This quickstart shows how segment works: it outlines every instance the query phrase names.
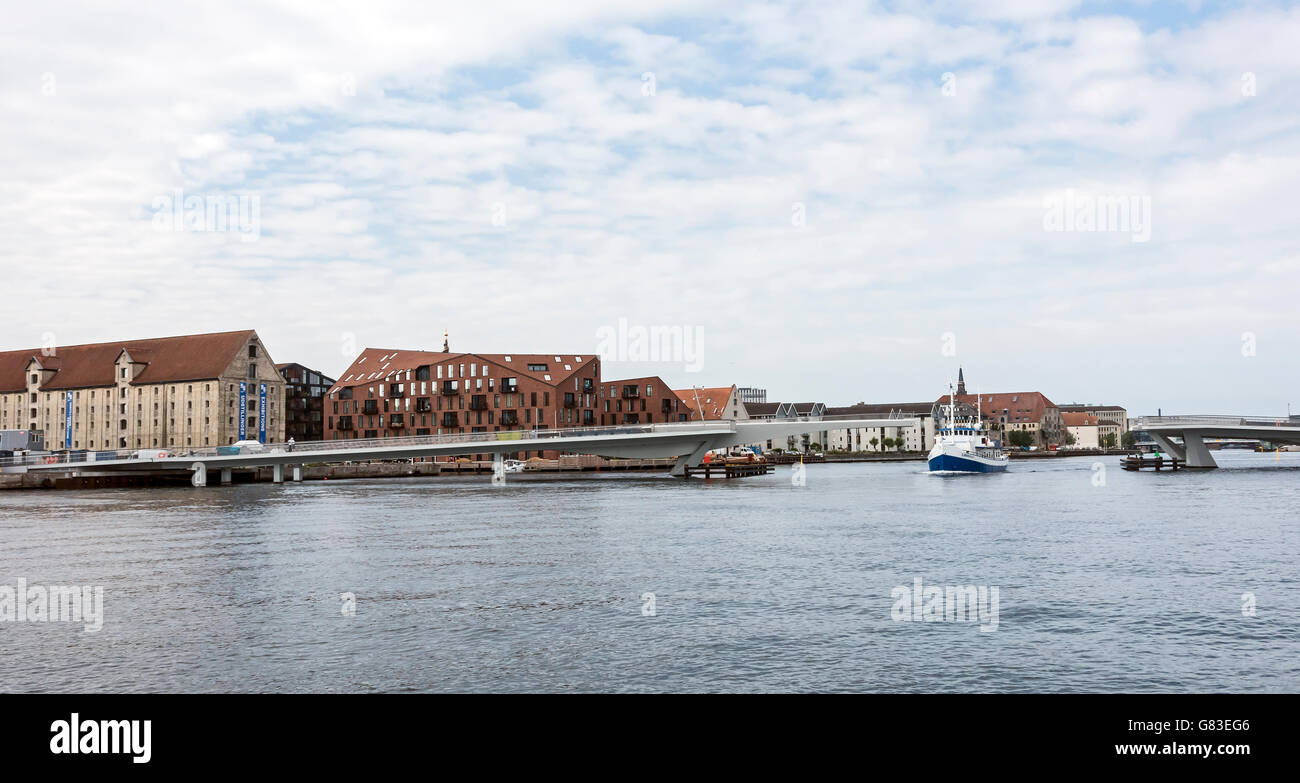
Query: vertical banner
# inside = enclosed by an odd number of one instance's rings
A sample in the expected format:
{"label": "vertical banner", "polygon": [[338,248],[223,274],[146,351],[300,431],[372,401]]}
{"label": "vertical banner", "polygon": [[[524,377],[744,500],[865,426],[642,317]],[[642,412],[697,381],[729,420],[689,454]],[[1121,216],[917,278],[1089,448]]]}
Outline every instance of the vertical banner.
{"label": "vertical banner", "polygon": [[70,449],[72,442],[72,417],[73,395],[72,391],[66,392],[65,411],[65,449]]}
{"label": "vertical banner", "polygon": [[247,403],[247,386],[246,382],[240,382],[239,387],[238,424],[238,440],[242,441],[246,439]]}
{"label": "vertical banner", "polygon": [[267,392],[268,388],[266,383],[259,384],[258,415],[258,438],[260,442],[267,443]]}

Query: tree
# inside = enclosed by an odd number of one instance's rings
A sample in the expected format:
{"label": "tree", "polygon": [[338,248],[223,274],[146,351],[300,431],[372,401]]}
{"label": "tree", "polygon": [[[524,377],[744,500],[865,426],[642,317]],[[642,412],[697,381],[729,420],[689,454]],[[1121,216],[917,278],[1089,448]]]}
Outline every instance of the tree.
{"label": "tree", "polygon": [[1109,433],[1103,437],[1101,445],[1105,448],[1114,448],[1116,444],[1116,439],[1114,433]]}
{"label": "tree", "polygon": [[1132,431],[1126,431],[1122,437],[1122,442],[1125,448],[1133,448],[1136,442],[1136,437]]}
{"label": "tree", "polygon": [[1026,430],[1012,430],[1008,437],[1008,441],[1012,446],[1019,447],[1023,447],[1033,445],[1034,439],[1033,434]]}
{"label": "tree", "polygon": [[892,449],[894,445],[894,439],[890,437],[885,437],[882,441],[882,445],[884,449]]}
{"label": "tree", "polygon": [[1065,434],[1065,445],[1072,446],[1076,444],[1076,438],[1071,432],[1067,431]]}
{"label": "tree", "polygon": [[816,442],[810,443],[809,449],[812,451],[821,451],[822,447],[820,443]]}
{"label": "tree", "polygon": [[873,436],[869,441],[874,451],[879,441],[877,437]]}

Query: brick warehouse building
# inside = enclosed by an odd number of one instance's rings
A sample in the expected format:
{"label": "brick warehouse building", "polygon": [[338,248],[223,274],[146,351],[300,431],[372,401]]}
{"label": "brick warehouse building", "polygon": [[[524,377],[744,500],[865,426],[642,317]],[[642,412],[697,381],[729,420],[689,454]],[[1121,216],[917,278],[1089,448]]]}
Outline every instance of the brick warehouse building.
{"label": "brick warehouse building", "polygon": [[656,376],[616,380],[605,380],[600,382],[600,406],[599,423],[603,426],[626,424],[664,423],[683,422],[691,419],[691,408],[678,397],[662,379]]}
{"label": "brick warehouse building", "polygon": [[328,391],[325,401],[325,440],[510,431],[598,425],[600,357],[593,355],[561,354],[486,354],[366,348]]}
{"label": "brick warehouse building", "polygon": [[284,383],[255,330],[239,331],[2,352],[0,356],[0,429],[38,429],[44,432],[47,450],[163,448],[170,449],[224,445],[247,438],[273,443],[284,440],[283,405]]}

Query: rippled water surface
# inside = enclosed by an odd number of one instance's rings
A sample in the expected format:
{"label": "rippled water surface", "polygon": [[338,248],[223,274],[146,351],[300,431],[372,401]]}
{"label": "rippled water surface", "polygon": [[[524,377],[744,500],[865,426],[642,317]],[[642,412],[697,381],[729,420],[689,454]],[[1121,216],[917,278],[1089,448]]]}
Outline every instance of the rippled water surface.
{"label": "rippled water surface", "polygon": [[[1101,482],[1090,458],[1017,461],[1006,475],[929,476],[921,463],[809,465],[806,487],[791,486],[789,466],[768,477],[709,482],[653,476],[510,477],[507,487],[494,489],[485,477],[324,482],[176,489],[0,492],[0,584],[90,584],[104,587],[104,628],[92,634],[71,623],[0,622],[0,673],[5,691],[974,691],[1300,691],[1300,550],[1297,527],[1300,454],[1217,453],[1223,471],[1126,474],[1111,456]],[[975,622],[895,622],[891,591],[920,577],[926,585],[997,586],[999,594],[998,630],[983,633]],[[340,593],[356,594],[356,616],[342,615]],[[1257,616],[1243,616],[1244,593],[1254,593]],[[644,593],[654,593],[655,616],[644,616]]]}

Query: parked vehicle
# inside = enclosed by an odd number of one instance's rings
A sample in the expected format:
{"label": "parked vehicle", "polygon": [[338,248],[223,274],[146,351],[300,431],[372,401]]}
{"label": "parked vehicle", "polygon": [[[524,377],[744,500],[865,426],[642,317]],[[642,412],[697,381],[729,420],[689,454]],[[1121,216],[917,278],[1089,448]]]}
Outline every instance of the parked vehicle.
{"label": "parked vehicle", "polygon": [[233,444],[233,448],[239,449],[236,453],[241,454],[255,454],[262,453],[266,451],[265,445],[257,440],[242,440]]}

